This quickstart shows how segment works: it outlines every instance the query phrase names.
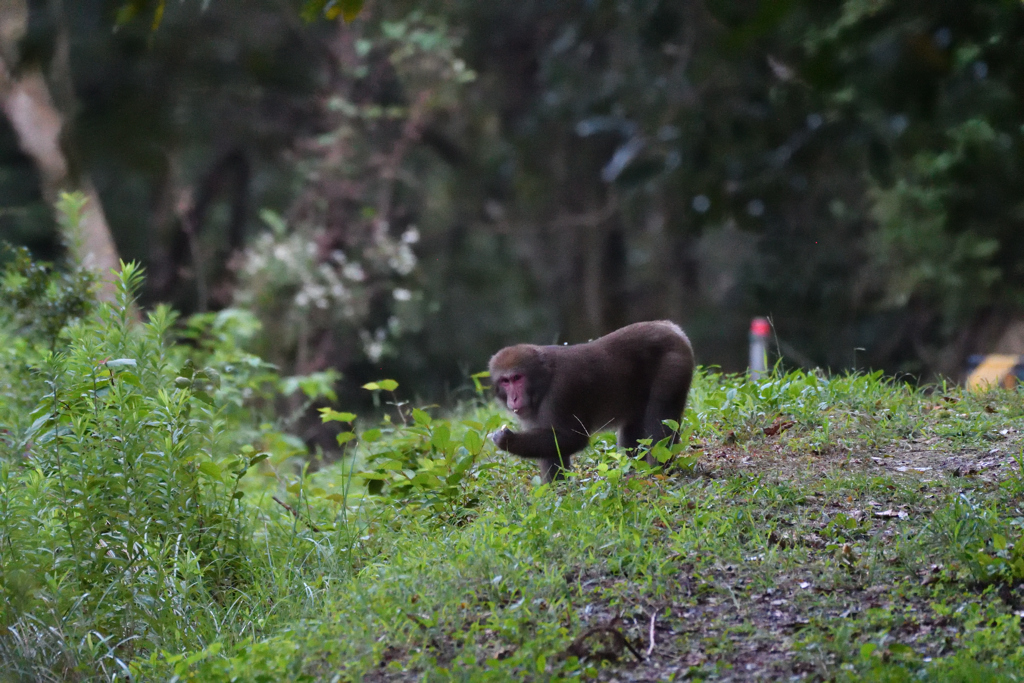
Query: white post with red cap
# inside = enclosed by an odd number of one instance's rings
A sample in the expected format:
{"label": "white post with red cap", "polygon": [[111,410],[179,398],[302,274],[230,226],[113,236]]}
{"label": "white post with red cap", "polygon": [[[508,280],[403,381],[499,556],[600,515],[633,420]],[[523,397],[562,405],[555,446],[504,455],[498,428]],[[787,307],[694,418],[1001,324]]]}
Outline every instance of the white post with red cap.
{"label": "white post with red cap", "polygon": [[752,318],[750,329],[749,364],[749,371],[752,379],[758,379],[767,372],[767,343],[770,332],[770,323],[767,318],[761,317]]}

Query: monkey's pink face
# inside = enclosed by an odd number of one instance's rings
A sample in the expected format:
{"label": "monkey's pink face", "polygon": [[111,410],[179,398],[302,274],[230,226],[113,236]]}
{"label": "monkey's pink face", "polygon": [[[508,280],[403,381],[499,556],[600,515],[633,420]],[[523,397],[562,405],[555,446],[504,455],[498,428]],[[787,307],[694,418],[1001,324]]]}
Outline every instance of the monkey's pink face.
{"label": "monkey's pink face", "polygon": [[525,375],[518,373],[501,376],[498,381],[499,390],[504,396],[508,409],[517,414],[528,405],[527,390],[527,383]]}

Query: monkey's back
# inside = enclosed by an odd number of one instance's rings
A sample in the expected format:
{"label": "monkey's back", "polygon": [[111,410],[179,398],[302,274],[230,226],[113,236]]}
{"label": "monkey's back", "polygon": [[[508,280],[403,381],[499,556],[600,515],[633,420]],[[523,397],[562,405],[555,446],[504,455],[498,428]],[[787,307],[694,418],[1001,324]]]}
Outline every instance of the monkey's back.
{"label": "monkey's back", "polygon": [[649,403],[653,390],[669,395],[681,394],[683,400],[688,389],[694,366],[693,352],[687,337],[677,325],[669,321],[653,321],[632,324],[592,341],[579,345],[543,347],[557,368],[556,375],[567,380],[559,389],[561,403],[571,406],[572,418],[591,431],[604,429],[637,418]]}

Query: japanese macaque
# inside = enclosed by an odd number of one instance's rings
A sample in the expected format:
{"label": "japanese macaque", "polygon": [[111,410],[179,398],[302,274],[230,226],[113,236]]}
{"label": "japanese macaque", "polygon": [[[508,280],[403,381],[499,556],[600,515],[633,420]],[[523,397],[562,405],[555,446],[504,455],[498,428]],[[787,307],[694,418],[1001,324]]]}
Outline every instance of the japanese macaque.
{"label": "japanese macaque", "polygon": [[507,347],[494,354],[489,364],[491,381],[497,398],[517,415],[525,431],[516,432],[504,427],[490,436],[499,449],[540,462],[542,479],[547,482],[561,477],[570,464],[571,455],[587,447],[591,434],[617,426],[619,447],[636,448],[640,439],[650,438],[655,442],[671,434],[662,421],[681,419],[695,367],[691,345],[680,327],[669,321],[634,323],[593,341],[571,346],[540,346],[523,344]]}

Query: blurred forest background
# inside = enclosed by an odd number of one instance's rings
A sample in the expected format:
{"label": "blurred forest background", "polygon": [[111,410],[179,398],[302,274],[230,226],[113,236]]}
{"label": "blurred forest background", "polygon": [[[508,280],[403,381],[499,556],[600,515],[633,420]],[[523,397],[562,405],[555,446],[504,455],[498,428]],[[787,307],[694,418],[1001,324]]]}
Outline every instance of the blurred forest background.
{"label": "blurred forest background", "polygon": [[148,273],[143,304],[169,301],[185,314],[224,312],[263,327],[251,336],[254,349],[292,375],[337,368],[342,404],[363,401],[360,384],[387,376],[421,399],[451,402],[498,347],[514,342],[579,342],[640,319],[671,318],[688,330],[701,363],[742,370],[751,316],[769,315],[776,329],[770,346],[789,366],[871,369],[958,377],[968,353],[1024,350],[1024,37],[1024,10],[1019,0],[565,0],[369,0],[354,21],[326,20],[316,3],[281,0],[191,0],[156,3],[95,0],[12,2],[0,6],[0,238],[58,262],[77,247],[63,241],[51,206],[61,189],[80,189],[93,199],[86,222],[95,255],[141,261]]}

